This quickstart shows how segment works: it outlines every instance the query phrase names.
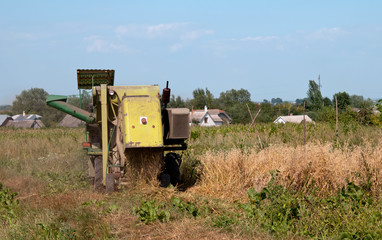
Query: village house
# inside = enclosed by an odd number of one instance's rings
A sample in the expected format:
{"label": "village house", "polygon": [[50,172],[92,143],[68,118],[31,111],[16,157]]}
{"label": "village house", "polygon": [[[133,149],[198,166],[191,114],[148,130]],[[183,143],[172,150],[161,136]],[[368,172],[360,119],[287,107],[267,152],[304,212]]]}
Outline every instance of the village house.
{"label": "village house", "polygon": [[[276,124],[280,124],[291,123],[300,124],[304,119],[304,115],[293,115],[291,116],[280,116],[273,122]],[[316,123],[307,115],[305,115],[305,122],[310,123]]]}
{"label": "village house", "polygon": [[68,127],[72,128],[76,127],[80,127],[82,122],[81,120],[72,116],[68,114],[58,123],[58,125],[56,126],[63,127]]}
{"label": "village house", "polygon": [[10,121],[5,125],[6,127],[23,128],[38,128],[45,127],[41,120],[24,120],[20,121]]}
{"label": "village house", "polygon": [[206,105],[204,110],[193,110],[191,114],[191,120],[192,122],[201,126],[220,126],[224,124],[230,124],[232,120],[230,116],[224,111],[217,109],[208,109]]}
{"label": "village house", "polygon": [[8,122],[13,120],[11,116],[7,115],[0,115],[0,127],[6,126],[6,125]]}
{"label": "village house", "polygon": [[25,112],[22,113],[24,114],[18,114],[11,117],[7,115],[0,115],[1,116],[8,116],[3,120],[4,117],[0,117],[0,126],[4,127],[23,128],[40,128],[45,126],[42,122],[41,120],[42,116],[35,114],[25,114]]}

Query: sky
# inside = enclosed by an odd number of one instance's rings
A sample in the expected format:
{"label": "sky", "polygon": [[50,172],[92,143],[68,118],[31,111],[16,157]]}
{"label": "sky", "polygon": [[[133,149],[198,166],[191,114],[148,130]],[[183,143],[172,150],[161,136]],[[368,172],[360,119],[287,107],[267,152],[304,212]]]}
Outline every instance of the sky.
{"label": "sky", "polygon": [[248,89],[253,101],[275,98],[291,101],[306,97],[309,80],[317,81],[320,74],[323,96],[331,98],[336,93],[345,91],[351,95],[355,94],[374,99],[382,98],[382,1],[327,0],[313,1],[276,0],[272,1],[205,1],[124,1],[120,0],[108,1],[38,1],[11,1],[1,0],[0,21],[0,105],[11,104],[22,90],[33,88],[42,88],[50,94],[78,95],[76,69],[115,69],[115,85],[141,85],[158,84],[162,89],[168,80],[173,95],[192,99],[192,91],[198,88],[208,88],[215,97],[230,89]]}

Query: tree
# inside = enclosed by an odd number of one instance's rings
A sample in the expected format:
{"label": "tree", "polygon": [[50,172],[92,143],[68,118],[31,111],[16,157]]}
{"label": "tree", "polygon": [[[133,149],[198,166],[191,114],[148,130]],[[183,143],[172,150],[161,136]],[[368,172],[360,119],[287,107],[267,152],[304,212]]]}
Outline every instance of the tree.
{"label": "tree", "polygon": [[48,94],[44,89],[40,88],[32,88],[28,90],[23,90],[20,94],[16,96],[16,100],[12,103],[12,114],[20,114],[24,112],[27,114],[37,114],[42,116],[42,121],[46,126],[50,126],[55,123],[56,123],[62,119],[65,114],[46,105],[46,98]]}
{"label": "tree", "polygon": [[348,93],[344,92],[340,92],[333,95],[333,103],[334,107],[336,103],[335,100],[336,96],[337,98],[337,103],[338,109],[343,110],[345,110],[348,105],[349,107],[350,103],[350,97]]}
{"label": "tree", "polygon": [[363,96],[357,95],[351,95],[350,98],[350,105],[356,108],[360,108],[364,100]]}
{"label": "tree", "polygon": [[323,100],[323,105],[326,106],[332,106],[332,101],[327,97],[326,96]]}
{"label": "tree", "polygon": [[175,97],[173,94],[170,99],[170,101],[168,105],[169,108],[184,108],[185,106],[185,101],[179,96]]}
{"label": "tree", "polygon": [[249,104],[251,107],[254,103],[251,100],[251,96],[248,90],[242,89],[238,90],[232,89],[230,90],[225,91],[227,92],[222,92],[220,93],[220,97],[218,99],[218,107],[223,110],[227,112],[231,117],[233,119],[233,123],[245,123],[250,122],[250,117],[246,104]]}
{"label": "tree", "polygon": [[237,103],[241,104],[251,102],[251,95],[248,90],[244,89],[237,90],[233,89],[229,90],[225,91],[227,92],[221,92],[220,95],[219,100],[219,104],[225,106],[230,106],[233,104],[237,104]]}
{"label": "tree", "polygon": [[374,106],[374,104],[373,100],[369,99],[365,100],[363,96],[355,95],[351,95],[350,98],[350,105],[356,108],[362,109],[363,108],[369,108]]}
{"label": "tree", "polygon": [[272,98],[271,100],[271,104],[274,105],[280,104],[283,103],[282,99],[280,98]]}
{"label": "tree", "polygon": [[85,110],[88,110],[89,105],[92,104],[92,94],[88,91],[82,90],[81,97],[77,95],[68,96],[67,103],[73,105],[77,107],[80,107]]}
{"label": "tree", "polygon": [[12,112],[15,114],[20,114],[24,112],[27,114],[31,113],[40,114],[40,115],[47,109],[46,104],[46,98],[48,94],[44,89],[38,88],[32,88],[29,90],[23,90],[20,95],[17,95],[15,101],[13,101],[12,108]]}
{"label": "tree", "polygon": [[308,102],[307,107],[309,110],[313,110],[313,111],[321,109],[323,106],[323,98],[320,91],[318,84],[313,80],[309,80],[309,88],[307,94],[307,98]]}
{"label": "tree", "polygon": [[300,104],[298,105],[303,104],[304,100],[305,99],[297,99],[295,100],[296,104]]}
{"label": "tree", "polygon": [[212,93],[206,88],[205,92],[203,89],[197,88],[199,89],[194,90],[193,93],[193,98],[191,101],[192,106],[193,104],[194,109],[203,109],[205,105],[206,106],[209,108],[213,108],[215,107],[214,102],[214,97]]}

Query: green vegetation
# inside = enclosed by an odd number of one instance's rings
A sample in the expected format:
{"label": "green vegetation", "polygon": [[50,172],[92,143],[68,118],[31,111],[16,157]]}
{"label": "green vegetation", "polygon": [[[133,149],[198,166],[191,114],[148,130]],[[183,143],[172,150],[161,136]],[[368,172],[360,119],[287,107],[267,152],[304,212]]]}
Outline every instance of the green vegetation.
{"label": "green vegetation", "polygon": [[0,207],[0,239],[75,239],[172,238],[193,239],[197,238],[276,239],[314,238],[321,239],[378,239],[382,237],[381,173],[382,169],[381,128],[361,124],[356,121],[348,121],[344,116],[339,125],[339,146],[336,142],[335,122],[306,124],[306,145],[304,145],[304,125],[285,124],[281,125],[258,123],[254,125],[230,125],[217,128],[192,127],[188,150],[184,152],[181,169],[182,183],[179,187],[180,191],[174,188],[159,188],[157,182],[147,182],[134,177],[118,191],[110,195],[96,193],[87,182],[87,157],[81,148],[81,143],[84,139],[83,129],[46,128],[37,130],[0,128]]}
{"label": "green vegetation", "polygon": [[135,214],[138,215],[139,220],[147,224],[154,221],[158,220],[162,222],[168,222],[170,217],[169,211],[159,210],[164,207],[163,204],[157,204],[156,205],[155,200],[147,201],[143,200],[141,206],[137,207],[134,211]]}
{"label": "green vegetation", "polygon": [[16,214],[15,212],[18,207],[18,200],[15,199],[16,195],[17,197],[17,193],[11,193],[10,189],[8,188],[4,188],[2,183],[0,183],[0,223],[4,224],[8,223],[12,223],[12,219],[16,218]]}

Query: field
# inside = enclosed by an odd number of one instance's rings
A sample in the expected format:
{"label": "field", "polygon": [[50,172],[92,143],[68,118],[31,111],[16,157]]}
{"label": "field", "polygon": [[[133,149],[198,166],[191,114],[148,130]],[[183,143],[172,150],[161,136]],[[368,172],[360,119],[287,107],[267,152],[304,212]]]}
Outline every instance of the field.
{"label": "field", "polygon": [[334,125],[326,124],[307,125],[305,140],[303,125],[289,125],[257,124],[256,128],[248,125],[234,125],[217,128],[192,128],[189,143],[189,149],[183,153],[183,162],[181,166],[182,184],[179,188],[160,188],[158,182],[145,180],[139,176],[134,176],[118,191],[109,195],[95,192],[89,184],[87,176],[87,156],[81,148],[81,144],[85,139],[83,129],[70,129],[58,128],[34,130],[0,128],[0,239],[304,239],[308,238],[329,239],[382,239],[382,153],[381,140],[382,132],[380,128],[348,124],[339,125],[338,143]]}

